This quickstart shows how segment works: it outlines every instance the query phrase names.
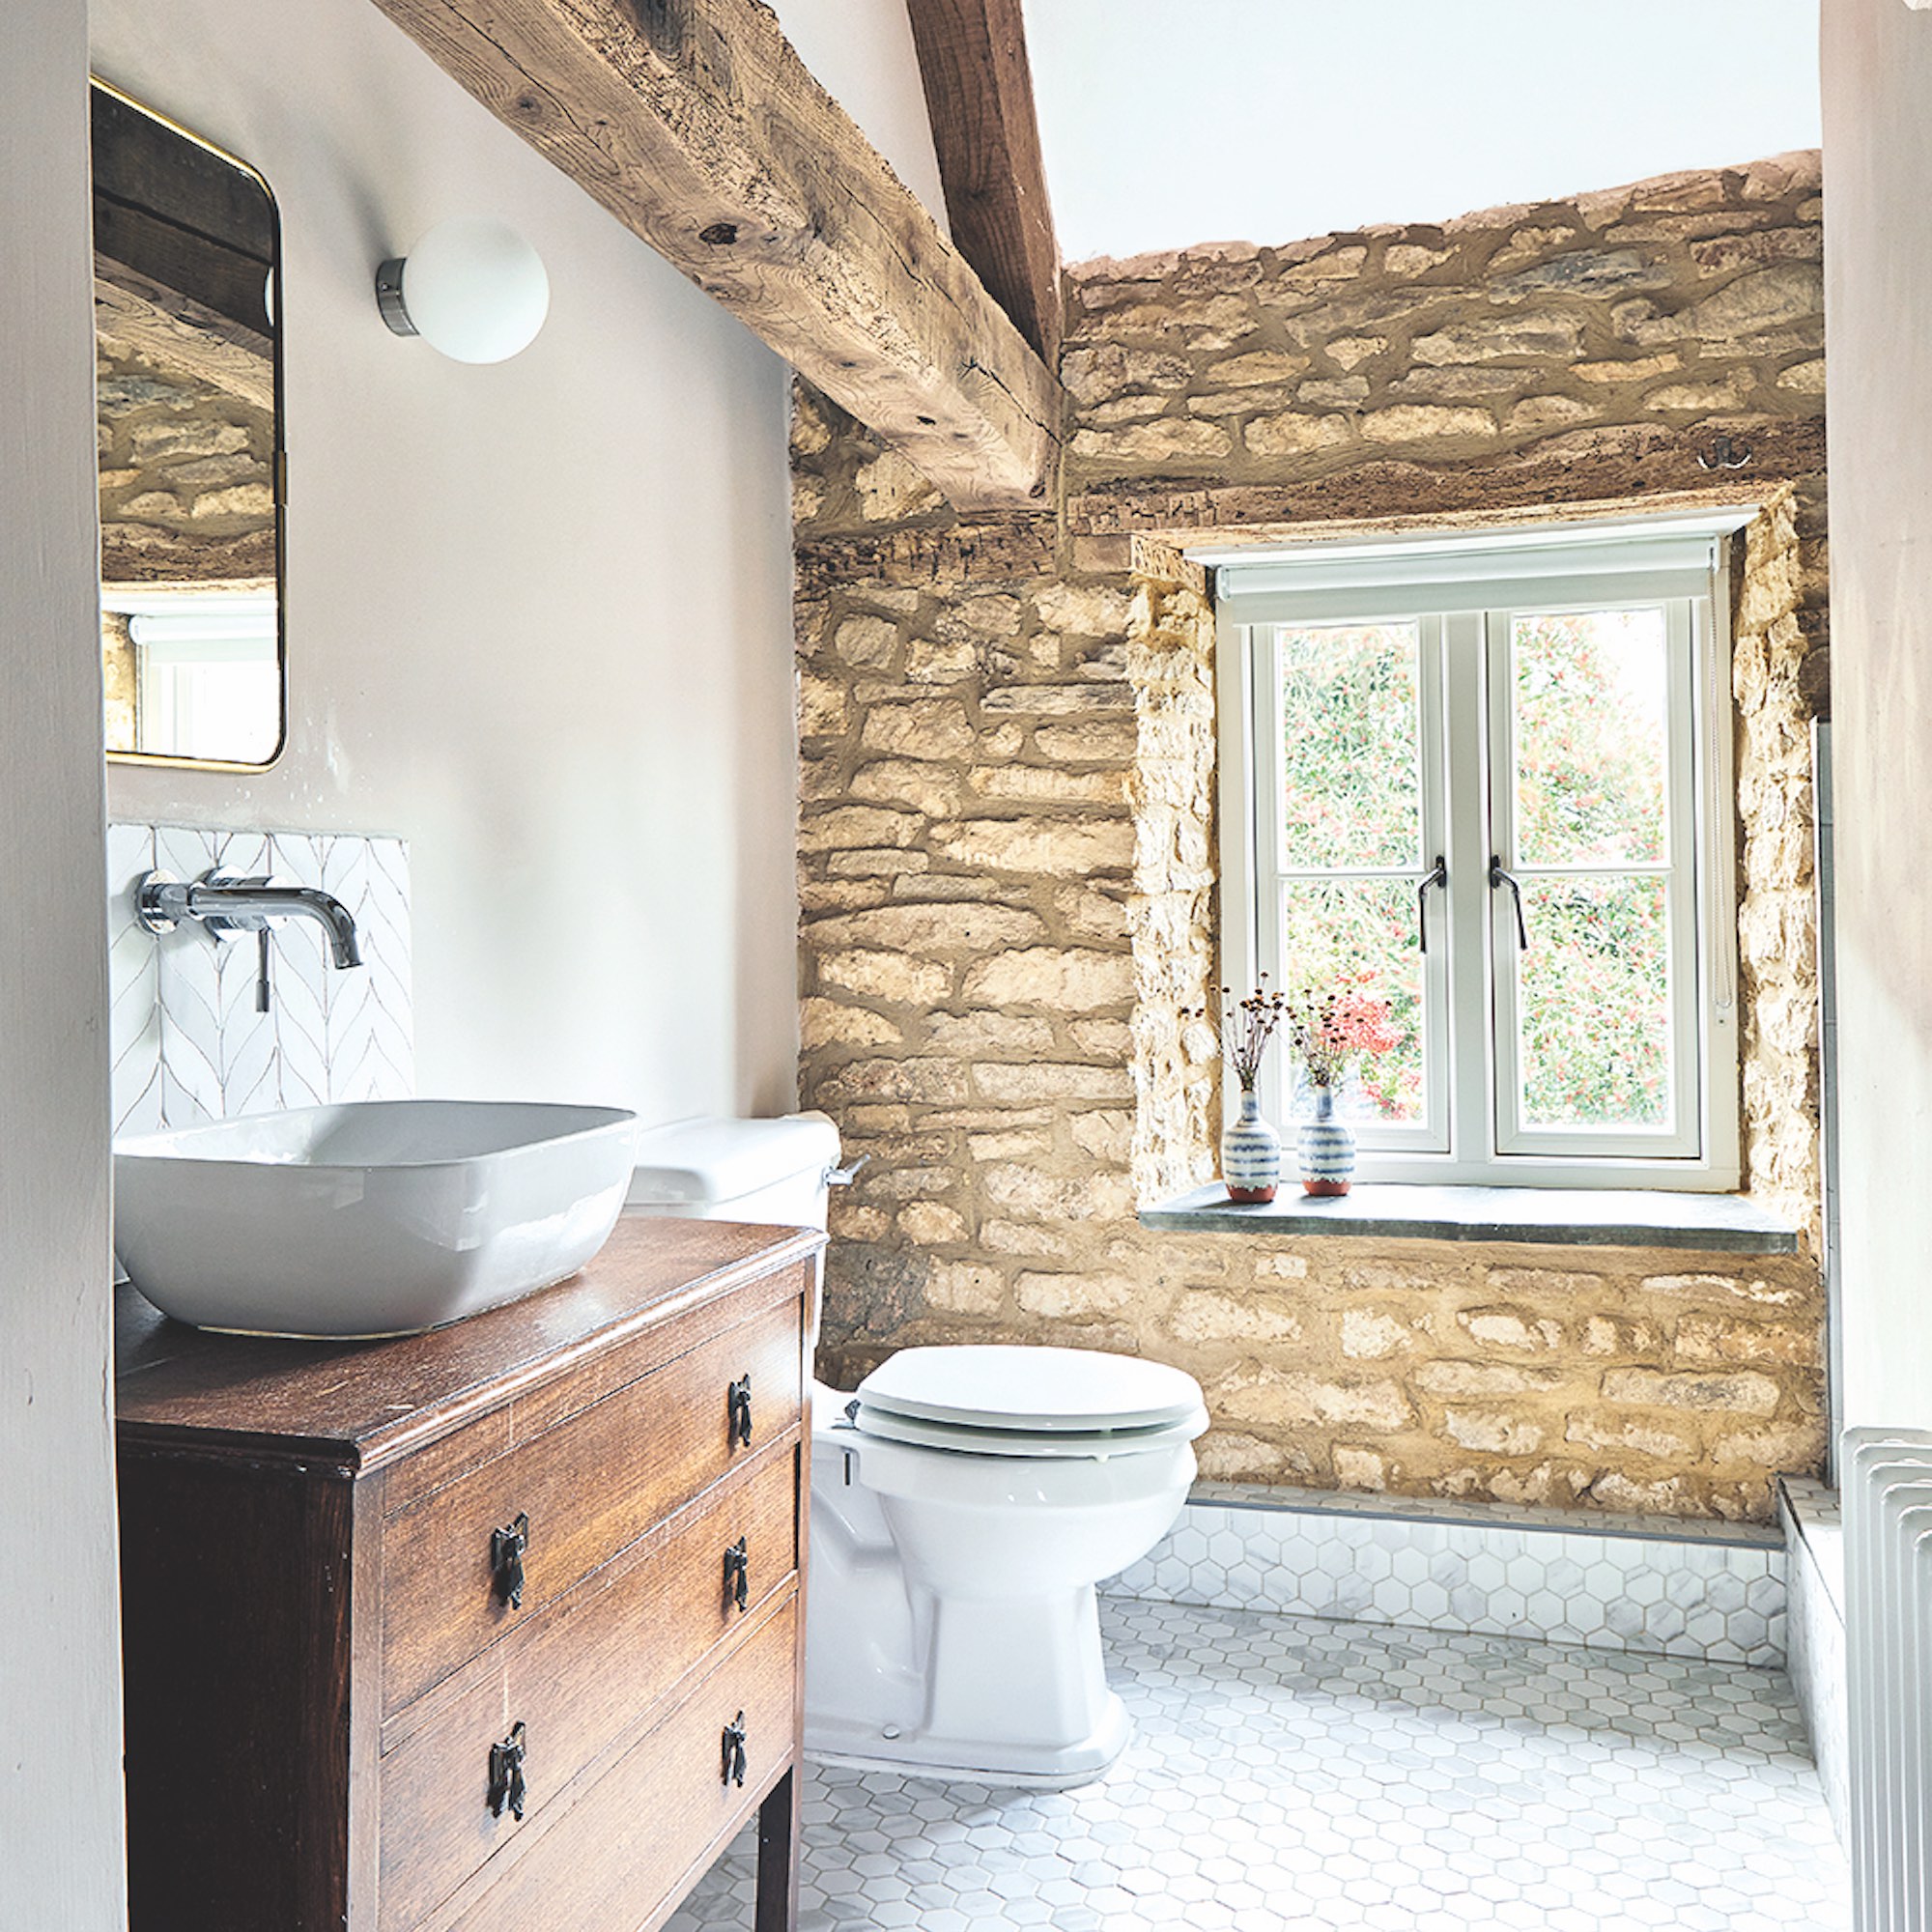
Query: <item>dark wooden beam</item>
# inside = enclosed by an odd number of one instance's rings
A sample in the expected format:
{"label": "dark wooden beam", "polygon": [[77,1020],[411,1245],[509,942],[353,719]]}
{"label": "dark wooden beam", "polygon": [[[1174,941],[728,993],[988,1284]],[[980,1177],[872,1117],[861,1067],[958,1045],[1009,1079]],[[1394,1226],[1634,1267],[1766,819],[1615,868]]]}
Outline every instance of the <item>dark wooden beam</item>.
{"label": "dark wooden beam", "polygon": [[1058,383],[925,211],[800,61],[764,0],[374,0],[468,91],[740,319],[818,387],[899,450],[960,508],[1037,507],[1046,496],[1058,431]]}
{"label": "dark wooden beam", "polygon": [[1050,367],[1057,368],[1062,314],[1059,254],[1043,172],[1021,0],[908,0],[952,240],[1003,309]]}
{"label": "dark wooden beam", "polygon": [[274,208],[259,177],[99,84],[92,89],[92,157],[95,243],[99,253],[155,285],[179,292],[205,309],[260,334],[270,329],[266,289],[274,259]]}

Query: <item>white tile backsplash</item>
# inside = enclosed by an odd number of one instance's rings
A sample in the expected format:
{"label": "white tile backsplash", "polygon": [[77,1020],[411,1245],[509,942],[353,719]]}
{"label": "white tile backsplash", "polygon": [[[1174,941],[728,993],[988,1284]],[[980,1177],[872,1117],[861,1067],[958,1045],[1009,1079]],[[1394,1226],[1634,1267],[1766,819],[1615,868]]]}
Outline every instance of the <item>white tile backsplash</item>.
{"label": "white tile backsplash", "polygon": [[1224,1485],[1191,1500],[1179,1523],[1153,1551],[1108,1586],[1109,1593],[1159,1601],[1544,1640],[1764,1666],[1783,1665],[1786,1629],[1786,1555],[1777,1532],[1726,1524],[1717,1535],[1703,1526],[1600,1531],[1585,1518],[1528,1511],[1512,1523],[1502,1506],[1486,1507],[1471,1520],[1454,1506],[1404,1500],[1397,1515],[1390,1504],[1324,1495],[1300,1504],[1293,1492],[1261,1492],[1237,1501]]}
{"label": "white tile backsplash", "polygon": [[[127,1135],[275,1108],[410,1095],[413,1090],[409,865],[406,843],[395,838],[114,824],[107,840],[114,1131]],[[330,965],[321,928],[308,921],[284,921],[274,932],[273,1003],[269,1014],[255,1011],[257,946],[252,933],[222,941],[196,923],[158,937],[144,930],[134,915],[133,889],[142,875],[157,867],[189,881],[217,867],[243,876],[266,874],[328,891],[348,906],[356,923],[364,966],[343,972]]]}

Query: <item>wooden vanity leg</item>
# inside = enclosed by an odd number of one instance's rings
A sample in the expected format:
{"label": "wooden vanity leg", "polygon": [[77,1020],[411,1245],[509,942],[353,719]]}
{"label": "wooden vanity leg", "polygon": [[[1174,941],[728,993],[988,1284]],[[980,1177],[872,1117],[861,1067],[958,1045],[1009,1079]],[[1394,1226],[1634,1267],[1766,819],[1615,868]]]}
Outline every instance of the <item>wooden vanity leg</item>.
{"label": "wooden vanity leg", "polygon": [[758,1817],[759,1853],[756,1883],[755,1932],[796,1932],[799,1914],[800,1863],[799,1773],[796,1764],[781,1779],[760,1806]]}

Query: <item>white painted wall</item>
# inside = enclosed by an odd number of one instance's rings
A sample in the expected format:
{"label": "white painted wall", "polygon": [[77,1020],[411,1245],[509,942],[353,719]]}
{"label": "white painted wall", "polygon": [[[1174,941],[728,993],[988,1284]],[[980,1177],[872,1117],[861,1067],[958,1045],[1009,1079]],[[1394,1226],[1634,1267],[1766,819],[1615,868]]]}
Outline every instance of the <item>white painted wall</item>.
{"label": "white painted wall", "polygon": [[[418,1076],[423,1093],[611,1100],[657,1121],[700,1111],[770,1111],[793,1104],[795,1057],[794,754],[785,428],[789,373],[771,353],[490,116],[364,0],[95,0],[93,47],[100,73],[260,166],[279,197],[285,235],[291,515],[287,598],[294,713],[288,753],[262,778],[112,768],[109,798],[116,818],[400,833],[412,843]],[[462,367],[385,331],[369,292],[374,266],[448,213],[500,213],[538,245],[553,278],[552,318],[532,350],[496,368]]]}
{"label": "white painted wall", "polygon": [[785,34],[809,69],[847,112],[909,188],[924,203],[943,232],[950,234],[940,178],[905,0],[773,0]]}
{"label": "white painted wall", "polygon": [[1066,261],[1238,239],[1268,244],[1378,222],[1431,222],[1490,206],[1565,196],[1674,170],[1723,165],[1818,143],[1817,0],[1621,0],[1605,6],[1543,0],[1027,0],[1026,13],[1049,190]]}
{"label": "white painted wall", "polygon": [[0,1917],[11,1926],[102,1932],[124,1923],[117,1575],[110,1429],[106,1398],[109,1295],[102,794],[87,183],[86,0],[22,0],[9,11],[0,73],[0,1467],[6,1487],[4,1560],[0,1560]]}
{"label": "white painted wall", "polygon": [[1925,429],[1932,416],[1932,12],[1912,12],[1901,0],[1833,0],[1824,10],[1833,655],[1839,933],[1844,1342],[1847,1421],[1932,1426],[1932,441]]}

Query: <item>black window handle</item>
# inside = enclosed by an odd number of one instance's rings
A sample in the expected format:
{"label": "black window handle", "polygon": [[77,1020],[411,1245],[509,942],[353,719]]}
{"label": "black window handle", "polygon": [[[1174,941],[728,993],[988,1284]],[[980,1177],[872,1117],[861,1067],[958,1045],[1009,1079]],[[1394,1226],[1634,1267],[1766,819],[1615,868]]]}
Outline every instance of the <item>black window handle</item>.
{"label": "black window handle", "polygon": [[1506,885],[1512,893],[1520,950],[1526,952],[1530,947],[1522,904],[1521,893],[1519,883],[1503,867],[1499,856],[1492,854],[1490,862],[1489,882],[1492,889]]}
{"label": "black window handle", "polygon": [[1446,887],[1448,876],[1445,857],[1437,854],[1433,869],[1420,881],[1417,889],[1418,910],[1418,949],[1425,955],[1428,950],[1426,910],[1428,893],[1433,888]]}

